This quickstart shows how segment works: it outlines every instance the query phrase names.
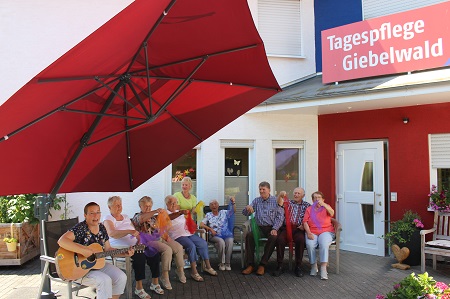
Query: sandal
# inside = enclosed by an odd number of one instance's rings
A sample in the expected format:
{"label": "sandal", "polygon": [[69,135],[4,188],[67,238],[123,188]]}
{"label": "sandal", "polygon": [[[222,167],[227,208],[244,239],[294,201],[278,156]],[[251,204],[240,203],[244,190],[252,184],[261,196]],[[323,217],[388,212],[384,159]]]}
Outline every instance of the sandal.
{"label": "sandal", "polygon": [[166,279],[162,277],[161,278],[160,276],[159,281],[162,286],[163,287],[167,289],[167,290],[171,290],[173,289],[170,282],[169,278]]}
{"label": "sandal", "polygon": [[195,274],[191,274],[191,276],[195,281],[199,282],[203,282],[205,280],[197,273]]}
{"label": "sandal", "polygon": [[151,299],[151,296],[147,293],[146,293],[144,289],[139,290],[135,289],[134,293],[141,299]]}
{"label": "sandal", "polygon": [[156,284],[156,285],[152,283],[151,282],[150,289],[150,290],[154,291],[158,294],[160,295],[164,294],[164,292],[160,285],[161,284]]}
{"label": "sandal", "polygon": [[203,270],[213,276],[217,276],[218,275],[216,271],[211,267],[212,268],[206,268]]}

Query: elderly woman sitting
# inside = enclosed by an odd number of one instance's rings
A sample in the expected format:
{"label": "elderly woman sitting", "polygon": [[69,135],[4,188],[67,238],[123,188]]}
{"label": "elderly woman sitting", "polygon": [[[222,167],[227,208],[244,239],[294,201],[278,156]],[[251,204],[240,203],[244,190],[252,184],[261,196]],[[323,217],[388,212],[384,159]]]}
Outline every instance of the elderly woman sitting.
{"label": "elderly woman sitting", "polygon": [[[103,223],[110,237],[111,246],[118,248],[128,247],[137,244],[139,241],[139,232],[136,231],[129,217],[122,213],[122,199],[118,196],[113,196],[108,199],[108,207],[110,211],[110,214],[105,216]],[[142,299],[151,299],[150,295],[144,290],[142,281],[145,279],[145,264],[147,263],[151,269],[152,277],[150,288],[158,294],[163,294],[164,292],[158,283],[158,279],[160,272],[159,266],[160,262],[160,255],[157,251],[155,255],[150,257],[141,252],[135,252],[132,258],[132,264],[135,274],[136,285],[135,294]]]}
{"label": "elderly woman sitting", "polygon": [[205,280],[197,272],[196,263],[198,259],[197,251],[204,261],[206,265],[205,271],[211,275],[216,276],[217,272],[211,267],[209,259],[208,246],[205,240],[196,235],[189,232],[186,228],[186,219],[184,215],[188,213],[188,210],[177,210],[178,205],[177,202],[177,198],[172,195],[168,195],[165,200],[170,219],[172,220],[172,225],[169,230],[168,233],[170,237],[181,244],[184,248],[188,256],[188,258],[191,264],[191,276],[195,281],[200,282]]}
{"label": "elderly woman sitting", "polygon": [[319,253],[321,265],[320,276],[322,280],[328,280],[327,269],[329,252],[329,248],[335,236],[335,231],[331,219],[334,215],[334,211],[330,205],[324,202],[323,192],[317,191],[312,194],[313,205],[307,208],[303,219],[303,223],[307,238],[306,239],[306,245],[309,259],[311,266],[310,276],[316,276],[318,272],[316,256],[316,248],[319,247]]}
{"label": "elderly woman sitting", "polygon": [[[226,270],[231,270],[230,262],[233,249],[233,231],[228,231],[228,220],[231,215],[230,215],[233,211],[223,210],[219,210],[219,204],[217,200],[213,199],[209,204],[211,211],[206,214],[200,225],[200,228],[204,228],[208,232],[209,236],[209,242],[213,243],[216,248],[218,252],[218,256],[221,261],[219,265],[219,270],[223,271]],[[236,209],[235,204],[235,198],[232,197],[230,200],[234,211],[234,213]],[[223,231],[226,230],[227,232]]]}
{"label": "elderly woman sitting", "polygon": [[[180,244],[169,237],[164,235],[159,238],[161,239],[147,242],[161,254],[161,261],[162,275],[160,279],[161,284],[168,290],[172,290],[172,288],[169,277],[169,272],[171,267],[172,257],[174,257],[177,269],[176,272],[180,282],[182,283],[186,283],[186,278],[184,272],[184,262],[183,255],[184,253],[183,248]],[[139,232],[148,233],[152,233],[157,214],[162,213],[163,209],[152,210],[153,202],[152,198],[148,196],[143,196],[139,201],[140,212],[135,214],[132,220],[133,225]]]}

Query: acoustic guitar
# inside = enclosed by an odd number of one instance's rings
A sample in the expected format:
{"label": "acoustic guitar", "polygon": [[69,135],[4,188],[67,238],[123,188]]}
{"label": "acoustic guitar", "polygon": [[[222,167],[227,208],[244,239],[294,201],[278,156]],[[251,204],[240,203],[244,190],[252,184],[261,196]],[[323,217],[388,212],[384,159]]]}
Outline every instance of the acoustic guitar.
{"label": "acoustic guitar", "polygon": [[80,278],[87,274],[90,270],[103,268],[105,264],[105,257],[125,253],[130,249],[133,249],[137,252],[143,252],[146,245],[140,244],[126,248],[103,251],[101,244],[95,243],[88,246],[88,247],[97,252],[87,257],[60,247],[55,254],[55,263],[58,276],[63,280],[72,281]]}

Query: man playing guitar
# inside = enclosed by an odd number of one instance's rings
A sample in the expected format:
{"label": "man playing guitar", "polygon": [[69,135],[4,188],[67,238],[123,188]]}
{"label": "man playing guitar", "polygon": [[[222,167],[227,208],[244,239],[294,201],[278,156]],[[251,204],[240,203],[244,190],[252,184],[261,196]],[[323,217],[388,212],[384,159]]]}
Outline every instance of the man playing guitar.
{"label": "man playing guitar", "polygon": [[[59,246],[69,251],[88,257],[95,253],[95,250],[88,246],[94,243],[100,244],[105,251],[113,250],[109,242],[109,237],[105,227],[100,221],[101,217],[100,206],[94,202],[89,202],[84,209],[84,214],[85,220],[77,224],[62,235],[58,242]],[[81,284],[96,288],[96,299],[118,299],[124,291],[127,279],[126,274],[114,265],[106,263],[103,268],[89,271],[85,276],[78,280]],[[125,254],[130,256],[134,254],[134,250],[131,249]]]}

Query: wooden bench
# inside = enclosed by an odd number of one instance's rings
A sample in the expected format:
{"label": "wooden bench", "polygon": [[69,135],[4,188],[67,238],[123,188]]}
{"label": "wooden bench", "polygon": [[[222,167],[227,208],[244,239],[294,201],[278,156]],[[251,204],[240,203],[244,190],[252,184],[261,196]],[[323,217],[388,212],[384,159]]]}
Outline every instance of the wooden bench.
{"label": "wooden bench", "polygon": [[[342,227],[340,223],[334,218],[332,218],[332,223],[335,229],[335,233],[336,237],[334,241],[332,243],[329,248],[330,251],[335,251],[336,253],[336,274],[339,274],[340,260],[340,232],[342,231]],[[243,224],[244,240],[248,231],[250,231],[250,223],[251,222],[247,221]],[[289,269],[292,270],[293,266],[293,255],[290,251],[289,254]],[[245,260],[245,257],[243,253],[241,256],[241,262],[243,266],[245,263],[244,258]],[[260,242],[264,243],[268,239],[266,238],[262,238],[261,237]],[[287,244],[286,249],[290,248]],[[307,251],[305,245],[305,252]]]}
{"label": "wooden bench", "polygon": [[[434,224],[433,228],[425,230],[421,230],[421,272],[425,272],[425,254],[432,254],[433,265],[433,269],[436,270],[436,255],[445,256],[450,256],[450,224],[449,220],[450,216],[450,213],[445,213],[434,211]],[[433,232],[432,240],[426,242],[426,235]]]}

